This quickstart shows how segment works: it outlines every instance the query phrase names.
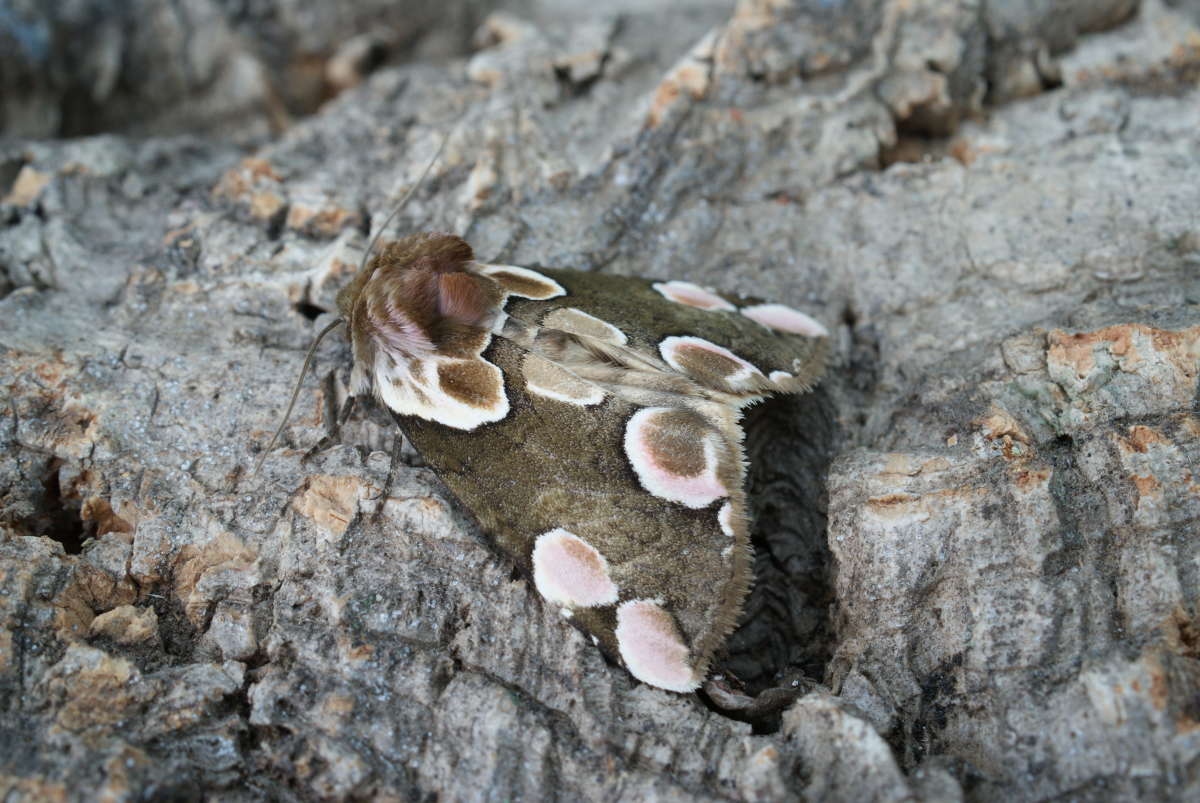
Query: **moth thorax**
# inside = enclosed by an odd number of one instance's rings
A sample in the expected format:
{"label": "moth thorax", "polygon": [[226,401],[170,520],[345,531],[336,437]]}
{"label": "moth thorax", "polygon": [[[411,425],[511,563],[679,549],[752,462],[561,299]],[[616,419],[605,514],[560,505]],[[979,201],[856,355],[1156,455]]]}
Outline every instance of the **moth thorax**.
{"label": "moth thorax", "polygon": [[366,320],[376,345],[395,359],[426,356],[434,351],[434,344],[428,331],[404,309],[393,303],[392,299],[386,297],[375,303],[368,303],[366,310]]}

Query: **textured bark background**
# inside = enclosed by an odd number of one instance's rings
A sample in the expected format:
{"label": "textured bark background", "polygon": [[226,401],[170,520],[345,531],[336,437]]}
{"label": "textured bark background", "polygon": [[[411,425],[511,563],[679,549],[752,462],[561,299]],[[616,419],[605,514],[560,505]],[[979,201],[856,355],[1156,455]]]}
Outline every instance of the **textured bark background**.
{"label": "textured bark background", "polygon": [[[1193,0],[992,3],[898,0],[588,3],[341,3],[180,1],[9,3],[0,10],[0,443],[0,787],[6,799],[414,799],[1197,800],[1200,788],[1200,6]],[[686,697],[638,685],[540,601],[409,451],[393,468],[387,420],[364,410],[335,446],[302,463],[342,396],[349,351],[335,339],[323,345],[284,439],[256,477],[249,472],[278,420],[307,345],[367,239],[448,135],[446,151],[393,228],[454,230],[488,260],[679,278],[779,300],[810,312],[834,330],[834,365],[818,393],[756,410],[751,423],[758,579],[748,615],[707,691]]]}

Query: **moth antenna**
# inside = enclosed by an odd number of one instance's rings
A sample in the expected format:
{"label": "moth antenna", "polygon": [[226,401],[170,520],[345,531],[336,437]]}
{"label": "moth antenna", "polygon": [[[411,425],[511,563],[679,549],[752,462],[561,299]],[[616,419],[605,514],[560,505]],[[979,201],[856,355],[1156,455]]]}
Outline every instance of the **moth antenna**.
{"label": "moth antenna", "polygon": [[369,242],[360,260],[358,272],[362,271],[382,234],[396,217],[403,209],[414,194],[421,186],[442,153],[450,137],[452,131],[448,130],[442,139],[434,155],[429,161],[416,181],[409,189],[376,231]]}
{"label": "moth antenna", "polygon": [[[301,388],[303,379],[311,365],[316,349],[324,337],[336,327],[345,323],[345,319],[339,317],[323,329],[316,337],[309,348],[282,420],[256,464],[251,476],[256,476],[281,434],[293,410]],[[451,131],[447,131],[442,138],[436,151],[425,167],[415,183],[408,190],[372,237],[360,260],[358,273],[364,269],[368,259],[382,234],[421,186],[442,153],[449,139]]]}
{"label": "moth antenna", "polygon": [[314,339],[308,350],[300,373],[297,379],[286,410],[278,427],[256,464],[251,476],[256,476],[278,439],[291,415],[301,389],[303,379],[311,365],[316,349],[324,337],[334,329],[345,322],[341,317],[326,326]]}

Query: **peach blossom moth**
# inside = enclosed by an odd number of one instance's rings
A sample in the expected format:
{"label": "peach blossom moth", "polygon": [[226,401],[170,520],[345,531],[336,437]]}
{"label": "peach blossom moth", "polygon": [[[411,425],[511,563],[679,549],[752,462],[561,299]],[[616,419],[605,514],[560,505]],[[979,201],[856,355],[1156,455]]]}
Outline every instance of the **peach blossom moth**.
{"label": "peach blossom moth", "polygon": [[751,558],[743,483],[745,470],[740,421],[742,408],[772,394],[805,392],[822,373],[828,333],[819,323],[792,308],[726,295],[683,281],[654,281],[562,269],[534,269],[477,262],[468,243],[451,234],[411,235],[382,247],[337,296],[338,311],[350,330],[353,358],[351,393],[372,396],[389,411],[411,443],[508,556],[524,570],[538,592],[640,680],[662,689],[690,693],[704,681],[710,662],[737,622],[751,579]]}

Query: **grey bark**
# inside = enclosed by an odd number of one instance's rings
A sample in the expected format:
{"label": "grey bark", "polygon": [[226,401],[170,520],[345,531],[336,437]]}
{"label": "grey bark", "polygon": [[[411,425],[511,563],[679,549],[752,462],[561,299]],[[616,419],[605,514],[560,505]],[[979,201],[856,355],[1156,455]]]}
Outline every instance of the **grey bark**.
{"label": "grey bark", "polygon": [[[0,153],[0,788],[8,800],[205,799],[1188,800],[1200,796],[1200,125],[1200,8],[1194,3],[749,2],[725,4],[531,5],[485,18],[470,55],[385,69],[273,136],[268,105],[292,52],[317,52],[335,76],[356,70],[354,34],[413,42],[410,30],[328,32],[316,46],[285,24],[246,44],[257,19],[283,20],[294,3],[263,4],[254,19],[200,1],[173,4],[177,14],[213,14],[201,53],[224,70],[231,41],[262,83],[184,82],[159,95],[166,73],[122,73],[126,130],[155,138],[5,139]],[[323,344],[281,446],[250,474],[282,411],[309,340],[379,224],[447,136],[444,154],[391,230],[454,230],[488,260],[678,278],[778,300],[810,312],[833,330],[835,363],[816,394],[756,410],[749,425],[758,581],[745,619],[705,694],[682,696],[639,685],[540,601],[411,452],[394,465],[387,418],[360,410],[333,447],[303,461],[343,398],[349,349],[337,338]],[[26,102],[6,90],[3,107],[9,134],[63,130],[39,83]],[[151,12],[121,28],[122,42],[150,42]],[[455,42],[474,5],[443,29],[423,41]]]}

